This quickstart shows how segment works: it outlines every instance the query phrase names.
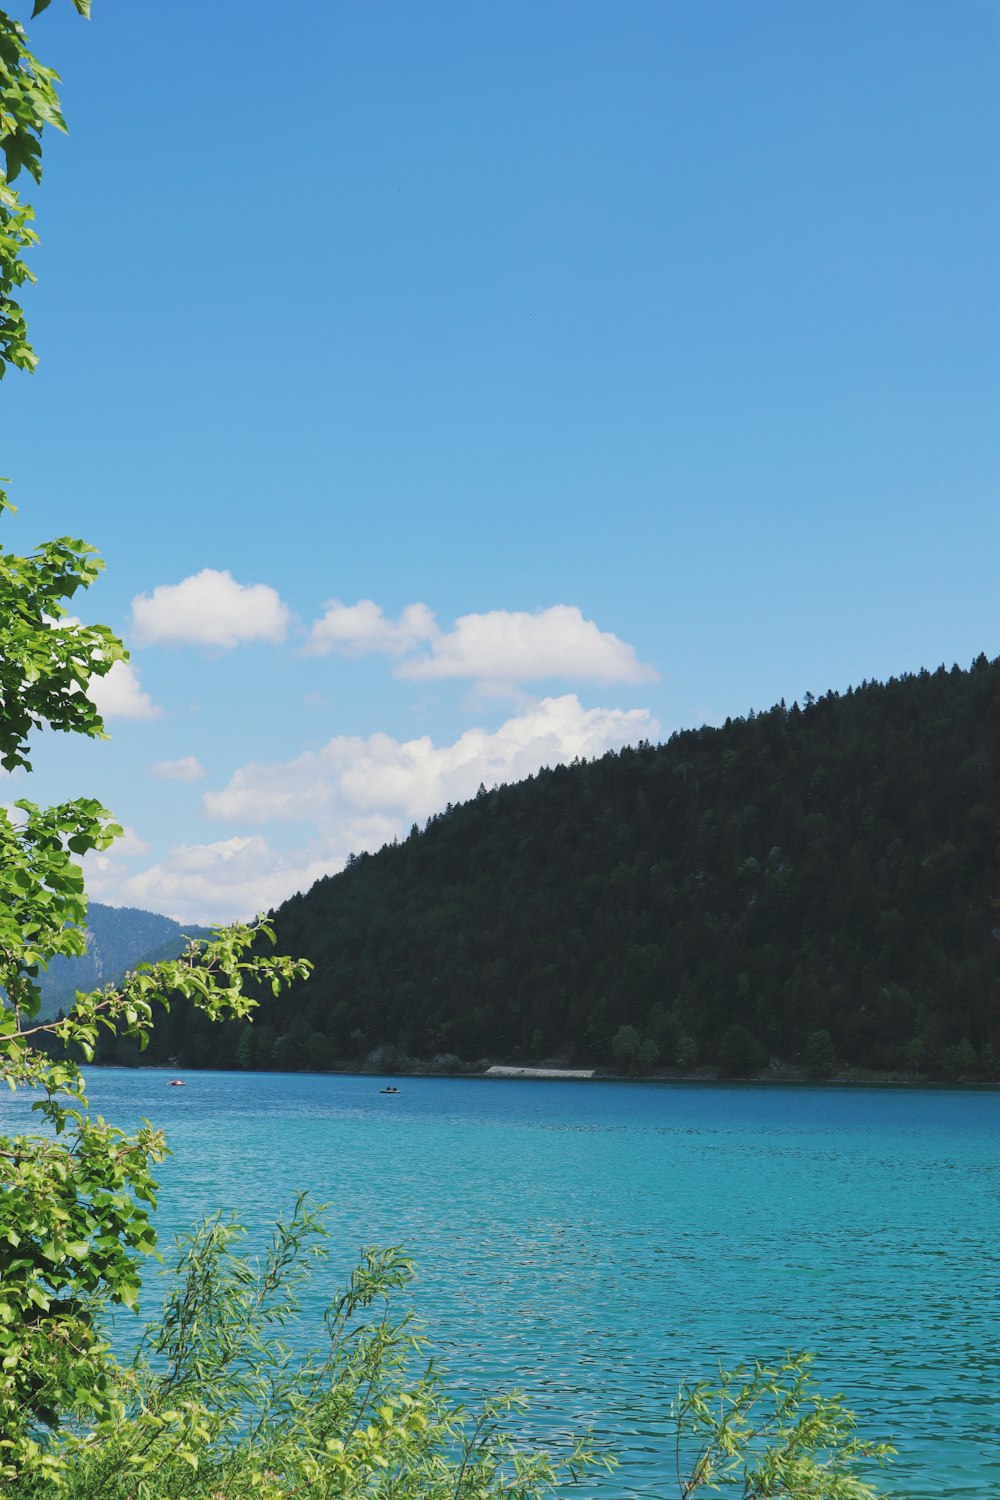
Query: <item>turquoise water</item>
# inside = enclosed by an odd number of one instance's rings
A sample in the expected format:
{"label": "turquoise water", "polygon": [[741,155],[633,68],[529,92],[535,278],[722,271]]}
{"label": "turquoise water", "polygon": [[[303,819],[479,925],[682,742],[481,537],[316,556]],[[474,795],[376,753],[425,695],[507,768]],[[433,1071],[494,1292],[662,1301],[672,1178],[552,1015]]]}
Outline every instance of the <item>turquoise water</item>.
{"label": "turquoise water", "polygon": [[205,1211],[231,1207],[259,1234],[300,1187],[330,1203],[332,1264],[307,1311],[312,1317],[364,1244],[401,1243],[419,1264],[414,1303],[447,1367],[450,1383],[472,1393],[517,1385],[531,1397],[531,1435],[549,1436],[592,1425],[621,1458],[621,1469],[595,1491],[609,1498],[675,1496],[668,1407],[681,1379],[711,1375],[716,1367],[804,1348],[816,1351],[820,1385],[843,1392],[869,1432],[898,1443],[891,1487],[913,1499],[1000,1494],[1000,1348],[997,1341],[1000,1276],[1000,1094],[941,1091],[555,1083],[405,1078],[395,1099],[379,1095],[377,1078],[188,1073],[186,1089],[170,1089],[162,1072],[109,1070],[90,1073],[92,1105],[118,1123],[146,1114],[167,1128],[175,1154],[161,1171],[160,1232],[183,1229]]}

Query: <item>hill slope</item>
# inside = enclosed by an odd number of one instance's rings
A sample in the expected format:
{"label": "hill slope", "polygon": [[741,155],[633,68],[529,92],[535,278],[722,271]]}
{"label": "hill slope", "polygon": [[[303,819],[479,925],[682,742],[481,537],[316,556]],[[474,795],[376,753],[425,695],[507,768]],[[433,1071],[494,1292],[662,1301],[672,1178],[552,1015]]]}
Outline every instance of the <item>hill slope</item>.
{"label": "hill slope", "polygon": [[314,960],[314,978],[278,1004],[265,997],[255,1027],[214,1030],[176,1010],[158,1044],[190,1063],[290,1068],[348,1065],[381,1045],[386,1064],[441,1054],[526,1061],[547,1056],[629,1068],[710,1066],[730,1075],[756,1071],[774,1057],[805,1065],[820,1075],[844,1063],[950,1077],[997,1076],[1000,1043],[1000,662],[980,657],[970,671],[923,672],[693,732],[504,786],[439,816],[400,844],[363,857],[278,909],[275,922],[280,949]]}
{"label": "hill slope", "polygon": [[40,977],[44,1015],[55,1015],[60,1008],[69,1011],[77,991],[90,991],[116,980],[140,961],[174,957],[182,951],[187,938],[201,935],[206,929],[185,927],[170,918],[136,908],[118,908],[91,901],[87,914],[87,952],[76,958],[56,957]]}

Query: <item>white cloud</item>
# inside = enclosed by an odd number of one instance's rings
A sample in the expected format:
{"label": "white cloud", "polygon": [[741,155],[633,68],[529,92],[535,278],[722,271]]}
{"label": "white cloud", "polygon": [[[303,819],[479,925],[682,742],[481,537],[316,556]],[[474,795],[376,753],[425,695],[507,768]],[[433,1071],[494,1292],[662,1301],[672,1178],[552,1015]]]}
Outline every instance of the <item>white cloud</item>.
{"label": "white cloud", "polygon": [[124,825],[122,833],[115,841],[106,852],[113,858],[133,858],[149,852],[150,846],[136,831],[131,825]]}
{"label": "white cloud", "polygon": [[[133,663],[120,660],[113,663],[108,672],[102,676],[92,676],[88,683],[86,695],[104,718],[154,719],[162,716],[163,710],[153,702],[148,693],[141,687],[138,671]],[[64,630],[81,626],[81,620],[72,614],[57,618],[45,616],[47,624]]]}
{"label": "white cloud", "polygon": [[459,617],[451,631],[433,641],[429,654],[401,662],[395,669],[396,676],[408,679],[472,678],[481,683],[520,683],[554,677],[605,682],[639,683],[656,679],[655,669],[639,662],[634,648],[610,632],[603,632],[574,605],[556,605],[534,613],[497,610]]}
{"label": "white cloud", "polygon": [[362,600],[352,606],[332,599],[325,606],[323,616],[312,625],[306,650],[307,654],[324,655],[334,651],[350,655],[378,652],[400,655],[436,638],[440,634],[433,614],[425,604],[416,603],[405,606],[397,622],[391,621],[373,600]]}
{"label": "white cloud", "polygon": [[103,718],[121,718],[147,720],[161,717],[163,710],[154,704],[150,696],[141,686],[136,668],[130,662],[116,661],[104,677],[92,677],[88,685],[87,695],[94,704]]}
{"label": "white cloud", "polygon": [[120,900],[121,882],[127,877],[128,867],[126,862],[148,853],[150,846],[131,826],[125,825],[121,836],[105,851],[93,851],[83,856],[80,863],[84,873],[85,887],[88,897],[95,900],[109,899],[113,902]]}
{"label": "white cloud", "polygon": [[289,762],[273,764],[251,763],[237,771],[223,790],[204,794],[204,806],[210,817],[259,824],[275,819],[313,821],[330,837],[359,818],[381,818],[386,828],[398,828],[475,794],[478,785],[521,779],[542,767],[593,756],[657,732],[648,710],[584,709],[574,694],[544,700],[490,732],[480,728],[468,730],[454,744],[436,747],[427,736],[401,743],[383,732],[365,739],[337,735],[319,750],[305,752]]}
{"label": "white cloud", "polygon": [[[655,735],[659,729],[648,710],[584,709],[574,695],[546,699],[511,717],[496,730],[470,729],[452,743],[436,747],[428,736],[403,742],[381,733],[366,738],[337,736],[320,749],[281,763],[251,763],[238,770],[222,790],[205,792],[202,803],[209,816],[242,826],[237,836],[212,842],[177,845],[151,867],[131,875],[100,869],[101,892],[117,901],[164,912],[181,921],[222,921],[249,917],[342,867],[348,853],[376,849],[448,804],[473,797],[479,785],[518,780],[545,766],[603,754],[606,750]],[[263,835],[241,830],[274,821],[302,823],[309,829],[301,847],[284,852],[274,849]]]}
{"label": "white cloud", "polygon": [[207,773],[194,755],[188,755],[174,760],[165,760],[152,764],[149,768],[150,774],[158,779],[175,780],[185,782],[191,782],[203,778]]}
{"label": "white cloud", "polygon": [[278,904],[296,891],[307,888],[331,869],[329,858],[322,855],[310,859],[309,854],[285,856],[273,851],[262,836],[256,835],[203,844],[173,846],[164,860],[120,882],[117,889],[119,899],[143,908],[162,912],[181,922],[212,923],[246,919]]}
{"label": "white cloud", "polygon": [[273,588],[264,584],[243,585],[237,582],[229,572],[206,568],[174,585],[159,585],[148,595],[138,595],[132,601],[132,631],[138,642],[145,644],[195,644],[226,649],[248,641],[281,642],[285,637],[291,613]]}
{"label": "white cloud", "polygon": [[[409,604],[394,622],[373,600],[362,600],[352,606],[333,600],[326,605],[324,615],[313,624],[305,652],[317,656],[336,651],[350,656],[378,652],[404,658],[393,668],[396,676],[410,680],[473,678],[484,691],[510,692],[512,685],[555,677],[604,682],[638,683],[657,679],[655,669],[639,662],[634,647],[584,617],[577,606],[557,605],[532,613],[498,610],[461,616],[447,633],[441,632],[430,609],[422,603]],[[413,655],[421,647],[428,647],[425,655]]]}

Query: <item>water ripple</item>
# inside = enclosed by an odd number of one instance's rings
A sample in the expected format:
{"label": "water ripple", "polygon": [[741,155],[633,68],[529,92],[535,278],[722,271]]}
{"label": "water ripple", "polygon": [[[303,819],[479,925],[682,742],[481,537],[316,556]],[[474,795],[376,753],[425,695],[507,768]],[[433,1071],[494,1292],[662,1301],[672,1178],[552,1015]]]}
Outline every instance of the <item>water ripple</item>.
{"label": "water ripple", "polygon": [[232,1207],[259,1237],[298,1187],[331,1204],[331,1267],[305,1310],[305,1341],[324,1300],[363,1244],[403,1244],[419,1266],[412,1300],[457,1387],[469,1395],[516,1385],[532,1398],[527,1434],[552,1441],[590,1425],[623,1460],[616,1478],[587,1492],[614,1500],[675,1495],[669,1405],[680,1381],[728,1365],[806,1347],[818,1352],[816,1371],[823,1388],[842,1391],[872,1434],[893,1437],[902,1454],[891,1475],[893,1487],[915,1500],[1000,1495],[1000,1364],[996,1320],[1000,1289],[1000,1095],[941,1091],[724,1088],[404,1079],[398,1098],[379,1097],[380,1079],[279,1075],[190,1074],[186,1090],[168,1090],[163,1073],[106,1070],[90,1077],[94,1105],[117,1122],[148,1114],[168,1129],[175,1154],[162,1170],[161,1231],[179,1231],[206,1210]]}

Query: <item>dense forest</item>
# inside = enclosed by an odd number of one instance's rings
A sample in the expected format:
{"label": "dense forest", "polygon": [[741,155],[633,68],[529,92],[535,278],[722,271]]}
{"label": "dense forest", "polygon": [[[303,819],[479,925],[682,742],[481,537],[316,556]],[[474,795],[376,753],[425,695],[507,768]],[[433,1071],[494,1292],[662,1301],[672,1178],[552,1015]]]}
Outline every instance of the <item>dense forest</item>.
{"label": "dense forest", "polygon": [[885,1070],[911,1077],[989,1079],[1000,1077],[1000,662],[981,656],[968,671],[941,668],[785,706],[567,766],[488,791],[415,827],[404,842],[352,858],[347,868],[288,901],[274,914],[279,949],[314,961],[312,980],[276,1001],[263,995],[255,1024],[216,1027],[178,1007],[159,1025],[149,1056],[186,1065],[294,1070],[362,1066],[404,1070],[414,1059],[441,1067],[550,1059],[636,1072],[713,1070],[730,1077],[786,1068],[824,1077],[845,1068]]}

